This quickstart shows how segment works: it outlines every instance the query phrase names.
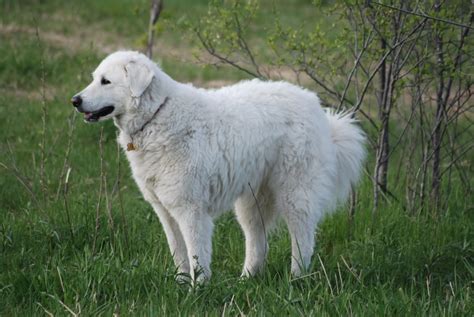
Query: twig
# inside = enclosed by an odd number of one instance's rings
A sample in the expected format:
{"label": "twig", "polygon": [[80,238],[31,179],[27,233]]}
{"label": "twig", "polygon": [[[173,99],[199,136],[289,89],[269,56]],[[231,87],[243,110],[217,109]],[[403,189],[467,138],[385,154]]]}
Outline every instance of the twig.
{"label": "twig", "polygon": [[258,65],[255,60],[254,56],[249,47],[246,41],[242,35],[242,28],[237,14],[234,13],[234,18],[236,22],[237,29],[237,33],[239,41],[240,46],[246,53],[255,69],[256,73],[258,76],[258,78],[264,78],[264,77],[261,73]]}
{"label": "twig", "polygon": [[[351,111],[360,113],[366,118],[373,128],[379,130],[378,126],[372,118],[359,107],[362,103],[361,99],[357,106],[354,106],[354,103],[346,97],[343,98],[339,93],[334,90],[330,88],[321,80],[317,77],[307,64],[304,64],[303,68],[303,72],[307,74],[312,80],[326,91],[340,101],[342,99],[351,105]],[[367,90],[369,85],[367,83],[363,93],[364,95]],[[375,77],[375,71],[373,75]]]}
{"label": "twig", "polygon": [[370,4],[375,4],[384,7],[392,9],[404,13],[421,17],[428,19],[437,21],[453,25],[464,28],[474,29],[472,26],[449,20],[435,17],[431,16],[421,13],[410,11],[390,5],[381,3],[379,2],[373,2],[369,1]]}
{"label": "twig", "polygon": [[356,58],[354,65],[347,79],[346,84],[340,99],[340,102],[337,108],[337,112],[339,112],[342,108],[343,103],[351,82],[353,76],[355,72],[360,64],[360,61],[365,52],[368,47],[368,46],[371,41],[371,34],[369,34],[369,38],[367,40],[364,44],[361,50]]}
{"label": "twig", "polygon": [[[464,155],[469,152],[474,147],[474,143],[471,143],[459,154],[455,157],[454,157],[447,167],[446,167],[440,172],[440,176],[444,175],[448,170],[462,158],[466,156]],[[453,152],[454,154],[454,149]]]}
{"label": "twig", "polygon": [[195,32],[199,39],[201,43],[210,55],[214,56],[222,62],[230,65],[244,72],[253,77],[263,79],[267,79],[256,73],[248,69],[241,66],[237,63],[231,60],[227,57],[223,56],[216,52],[214,48],[211,43],[207,42],[199,31],[200,30],[196,29]]}

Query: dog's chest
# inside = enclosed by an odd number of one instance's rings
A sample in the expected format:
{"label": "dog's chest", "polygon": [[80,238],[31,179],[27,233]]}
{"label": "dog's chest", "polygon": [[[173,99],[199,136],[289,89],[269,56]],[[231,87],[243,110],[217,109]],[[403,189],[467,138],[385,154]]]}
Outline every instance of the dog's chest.
{"label": "dog's chest", "polygon": [[142,147],[143,147],[141,140],[134,140],[129,136],[121,132],[118,141],[124,151],[129,162],[131,167],[133,176],[136,181],[146,181],[146,175],[154,171],[153,165],[155,164],[155,160],[150,158],[146,151],[143,151]]}
{"label": "dog's chest", "polygon": [[138,151],[127,151],[126,155],[130,164],[131,169],[133,177],[144,197],[147,201],[152,202],[158,199],[156,195],[157,189],[157,181],[160,177],[160,171],[156,164],[156,162],[148,160],[145,154]]}
{"label": "dog's chest", "polygon": [[154,200],[167,200],[165,196],[169,196],[169,192],[176,192],[177,180],[181,180],[183,177],[182,173],[183,169],[181,165],[177,162],[176,158],[160,148],[154,148],[154,150],[145,150],[138,148],[137,150],[125,152],[130,165],[133,177],[147,201]]}
{"label": "dog's chest", "polygon": [[140,183],[145,182],[150,178],[156,178],[157,174],[161,172],[159,166],[158,161],[152,158],[148,155],[138,150],[128,151],[126,153],[132,172],[133,176],[136,181]]}

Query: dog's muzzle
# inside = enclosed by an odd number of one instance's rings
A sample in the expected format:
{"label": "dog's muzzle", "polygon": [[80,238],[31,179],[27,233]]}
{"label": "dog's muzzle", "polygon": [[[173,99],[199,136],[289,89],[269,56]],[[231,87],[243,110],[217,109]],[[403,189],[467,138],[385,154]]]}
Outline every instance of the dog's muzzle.
{"label": "dog's muzzle", "polygon": [[105,116],[113,112],[115,108],[114,106],[106,106],[96,111],[92,112],[81,111],[78,109],[79,112],[83,112],[84,114],[84,120],[88,122],[95,122],[99,121],[100,118]]}

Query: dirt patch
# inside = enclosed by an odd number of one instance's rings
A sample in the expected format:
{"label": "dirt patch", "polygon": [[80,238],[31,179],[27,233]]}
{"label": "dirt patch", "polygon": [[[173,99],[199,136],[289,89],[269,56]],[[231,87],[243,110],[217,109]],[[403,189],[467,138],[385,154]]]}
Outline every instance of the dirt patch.
{"label": "dirt patch", "polygon": [[20,99],[24,99],[28,101],[42,101],[43,99],[47,102],[52,101],[58,94],[59,89],[57,87],[50,85],[45,85],[44,92],[42,88],[35,90],[28,90],[17,88],[0,88],[0,94],[3,96],[7,96],[16,98]]}
{"label": "dirt patch", "polygon": [[[20,33],[36,38],[38,32],[40,40],[44,41],[49,45],[61,48],[66,52],[71,53],[88,50],[92,50],[100,54],[106,55],[120,49],[137,46],[133,39],[121,37],[114,33],[105,31],[97,24],[88,25],[85,27],[73,27],[68,30],[67,34],[58,27],[62,25],[83,25],[79,17],[61,12],[57,12],[47,16],[41,16],[40,20],[46,19],[50,22],[57,21],[44,28],[40,27],[38,30],[34,27],[15,23],[3,24],[0,23],[0,35],[4,35],[13,38]],[[176,46],[166,42],[163,38],[158,37],[155,41],[154,56],[161,58],[170,58],[179,63],[194,64],[217,64],[220,62],[203,50],[196,50],[190,47],[183,45]],[[297,73],[288,67],[278,67],[271,65],[261,65],[261,69],[264,76],[273,80],[284,80],[306,86],[312,85],[313,81],[306,75],[302,73]],[[195,80],[192,82],[200,87],[216,88],[231,84],[235,81],[230,80],[213,80],[209,81]],[[29,92],[24,92],[29,95]]]}
{"label": "dirt patch", "polygon": [[99,32],[93,28],[85,28],[68,35],[54,31],[46,31],[39,28],[38,30],[32,27],[14,24],[0,24],[0,34],[8,36],[14,36],[19,33],[26,34],[33,37],[36,37],[38,31],[39,38],[51,45],[59,47],[68,52],[77,52],[77,51],[94,49],[98,52],[107,54],[127,46],[126,41],[120,41],[117,39],[111,40],[111,35],[101,32]]}

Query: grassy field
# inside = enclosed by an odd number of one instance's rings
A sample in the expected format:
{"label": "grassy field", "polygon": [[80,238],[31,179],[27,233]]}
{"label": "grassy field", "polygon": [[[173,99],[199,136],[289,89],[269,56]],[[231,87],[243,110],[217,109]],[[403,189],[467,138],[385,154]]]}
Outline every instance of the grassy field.
{"label": "grassy field", "polygon": [[[474,226],[472,197],[465,197],[459,184],[454,184],[449,207],[439,212],[408,215],[397,202],[387,203],[377,211],[377,219],[372,219],[372,183],[365,176],[358,192],[357,213],[350,227],[346,207],[324,221],[317,232],[317,247],[310,273],[295,280],[289,275],[290,245],[288,234],[283,226],[270,238],[270,253],[265,273],[251,280],[239,280],[244,254],[243,236],[232,215],[223,216],[216,224],[211,283],[194,290],[175,282],[172,260],[163,231],[152,209],[143,199],[132,179],[124,155],[117,150],[115,128],[111,122],[87,126],[73,111],[68,99],[89,81],[92,70],[106,54],[120,48],[142,49],[148,21],[148,0],[24,1],[0,0],[0,316],[59,315],[305,315],[361,315],[365,316],[424,315],[472,316],[474,312],[473,286],[474,274]],[[216,86],[246,78],[235,70],[210,66],[196,60],[192,55],[203,54],[194,44],[193,34],[181,34],[174,25],[176,21],[195,18],[207,8],[206,1],[166,1],[155,52],[157,60],[172,77],[204,86]],[[314,12],[308,1],[294,1],[286,7],[282,0],[276,5],[285,8],[285,23],[296,23],[303,17],[326,18],[324,11]],[[265,23],[255,26],[255,37],[265,28]],[[269,0],[262,5],[272,7]]]}

